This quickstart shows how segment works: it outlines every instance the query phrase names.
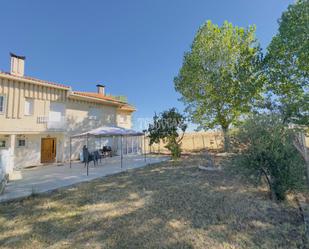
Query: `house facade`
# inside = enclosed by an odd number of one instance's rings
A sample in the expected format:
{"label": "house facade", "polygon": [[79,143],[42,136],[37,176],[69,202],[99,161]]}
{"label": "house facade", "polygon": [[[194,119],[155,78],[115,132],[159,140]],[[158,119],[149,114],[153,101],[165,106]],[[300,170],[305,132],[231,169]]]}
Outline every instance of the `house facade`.
{"label": "house facade", "polygon": [[[25,57],[17,56],[11,53],[11,69],[10,73],[0,72],[0,152],[6,163],[6,173],[10,174],[15,169],[46,163],[63,162],[69,160],[70,140],[70,136],[103,126],[118,126],[126,128],[131,128],[131,117],[135,109],[132,105],[128,104],[124,97],[118,97],[106,96],[104,85],[97,85],[97,92],[78,92],[73,90],[70,86],[41,80],[25,76],[24,73]],[[76,141],[72,146],[72,159],[77,159],[83,143],[80,141]],[[106,144],[117,143],[116,140],[102,141]]]}

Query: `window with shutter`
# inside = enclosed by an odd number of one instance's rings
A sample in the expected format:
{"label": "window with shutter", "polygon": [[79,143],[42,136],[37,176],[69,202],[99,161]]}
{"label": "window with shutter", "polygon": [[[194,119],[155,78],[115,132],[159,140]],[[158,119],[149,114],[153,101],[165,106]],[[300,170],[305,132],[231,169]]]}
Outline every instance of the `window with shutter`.
{"label": "window with shutter", "polygon": [[34,107],[34,103],[33,99],[25,99],[25,106],[24,113],[26,116],[30,116],[33,115]]}

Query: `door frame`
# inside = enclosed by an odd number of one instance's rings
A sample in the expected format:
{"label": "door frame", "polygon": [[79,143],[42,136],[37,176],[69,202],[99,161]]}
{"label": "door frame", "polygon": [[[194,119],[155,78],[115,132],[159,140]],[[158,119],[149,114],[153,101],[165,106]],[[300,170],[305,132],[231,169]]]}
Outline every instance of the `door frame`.
{"label": "door frame", "polygon": [[[41,163],[45,164],[48,163],[52,163],[56,162],[57,154],[57,138],[55,137],[42,137],[41,140],[41,157],[40,159]],[[53,142],[53,147],[52,145],[51,150],[54,150],[50,152],[52,156],[51,157],[50,159],[44,160],[45,158],[43,156],[43,140],[52,140]]]}

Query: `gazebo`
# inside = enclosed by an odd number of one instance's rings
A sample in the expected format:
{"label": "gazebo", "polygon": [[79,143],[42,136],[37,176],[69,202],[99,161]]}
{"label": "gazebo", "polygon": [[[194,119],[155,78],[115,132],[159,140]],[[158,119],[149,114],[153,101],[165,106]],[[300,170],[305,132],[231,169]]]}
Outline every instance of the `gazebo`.
{"label": "gazebo", "polygon": [[[123,137],[145,136],[144,132],[139,132],[132,129],[128,129],[120,127],[114,126],[103,126],[98,128],[97,128],[83,133],[74,135],[70,137],[70,168],[71,168],[72,146],[72,141],[73,139],[86,138],[86,145],[88,149],[88,139],[91,137],[100,138],[105,137],[120,137],[120,161],[121,169],[123,166]],[[145,138],[144,137],[144,156],[146,162]],[[87,176],[89,172],[88,164],[87,165]]]}

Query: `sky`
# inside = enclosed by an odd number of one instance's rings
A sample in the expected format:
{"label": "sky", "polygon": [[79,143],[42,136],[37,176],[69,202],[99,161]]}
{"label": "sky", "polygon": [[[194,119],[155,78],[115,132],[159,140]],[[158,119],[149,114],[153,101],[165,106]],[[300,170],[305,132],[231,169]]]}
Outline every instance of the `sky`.
{"label": "sky", "polygon": [[208,20],[220,25],[226,20],[236,25],[246,27],[255,23],[257,30],[257,37],[264,51],[279,27],[277,21],[292,0],[155,0],[69,0],[37,1],[1,0],[1,10],[0,21],[1,25],[0,42],[0,70],[9,71],[9,52],[26,56],[25,75],[61,83],[72,86],[74,90],[89,91],[96,91],[96,84],[106,84],[106,92],[116,95],[126,95],[128,99],[137,109],[134,118],[137,126],[144,125],[144,119],[149,120],[154,114],[176,106],[180,112],[185,108],[179,100],[180,96],[174,89],[173,78],[177,75],[182,63],[184,52],[189,50],[195,34],[199,27]]}

